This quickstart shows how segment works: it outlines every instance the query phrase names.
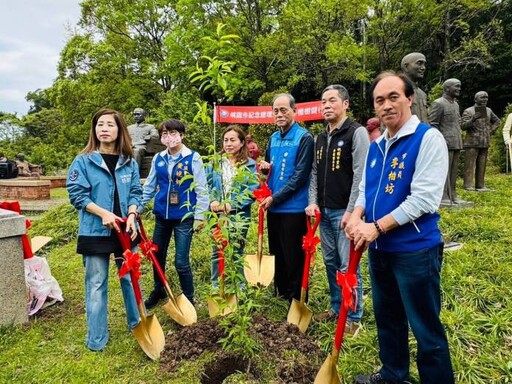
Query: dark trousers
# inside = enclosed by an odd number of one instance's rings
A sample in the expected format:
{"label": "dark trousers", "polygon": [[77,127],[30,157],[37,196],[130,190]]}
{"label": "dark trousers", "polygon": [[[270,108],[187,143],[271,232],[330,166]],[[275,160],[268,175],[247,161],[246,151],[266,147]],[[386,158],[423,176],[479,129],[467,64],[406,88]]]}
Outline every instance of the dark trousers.
{"label": "dark trousers", "polygon": [[[175,258],[174,262],[182,290],[185,296],[194,304],[194,290],[192,270],[191,270],[189,253],[193,234],[193,227],[194,219],[191,217],[184,220],[178,219],[172,220],[168,220],[155,216],[155,227],[153,237],[153,241],[158,247],[156,254],[157,259],[165,274],[166,266],[167,252],[171,237],[174,231],[175,249]],[[155,268],[153,268],[154,274],[154,290],[164,290],[164,285],[157,273]]]}
{"label": "dark trousers", "polygon": [[473,181],[475,181],[475,188],[480,189],[485,187],[485,175],[488,152],[488,148],[465,148],[464,176],[464,189],[471,189],[473,186]]}
{"label": "dark trousers", "polygon": [[290,300],[293,298],[300,300],[301,283],[304,265],[304,252],[302,248],[302,238],[307,232],[306,213],[277,213],[267,212],[267,218],[268,236],[270,253],[275,256],[275,272],[274,283],[276,295]]}
{"label": "dark trousers", "polygon": [[440,272],[442,260],[442,245],[433,248],[409,253],[388,253],[369,249],[369,262],[372,290],[372,296],[380,349],[379,355],[383,365],[380,371],[383,379],[390,382],[402,382],[409,379],[409,367],[408,322],[417,341],[418,348],[417,363],[421,384],[454,384],[454,378],[446,336],[439,317],[441,308],[440,287]]}
{"label": "dark trousers", "polygon": [[457,199],[456,190],[456,183],[458,172],[459,158],[460,154],[460,150],[452,150],[450,148],[448,152],[449,156],[449,164],[447,178],[445,184],[442,200],[447,200],[454,203]]}

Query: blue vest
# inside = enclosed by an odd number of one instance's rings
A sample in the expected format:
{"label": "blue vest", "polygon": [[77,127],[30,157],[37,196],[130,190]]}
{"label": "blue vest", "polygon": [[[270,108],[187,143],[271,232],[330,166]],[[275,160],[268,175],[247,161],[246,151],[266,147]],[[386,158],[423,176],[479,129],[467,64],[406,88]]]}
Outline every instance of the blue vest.
{"label": "blue vest", "polygon": [[[156,155],[155,163],[158,185],[158,191],[155,196],[153,212],[160,217],[166,219],[182,219],[187,213],[191,213],[192,219],[196,203],[196,192],[190,188],[194,177],[188,177],[182,181],[185,175],[193,175],[192,162],[195,151],[187,156],[182,157],[176,162],[172,170],[171,178],[169,177],[168,168],[168,155],[162,156],[160,153]],[[178,197],[178,204],[171,204],[171,195],[174,191]]]}
{"label": "blue vest", "polygon": [[[413,134],[400,138],[389,147],[387,155],[385,152],[385,140],[371,143],[367,157],[365,186],[366,207],[365,212],[366,222],[372,222],[390,213],[402,203],[411,192],[411,184],[415,169],[415,164],[423,137],[430,127],[426,124],[420,123]],[[426,213],[414,221],[396,228],[385,234],[379,236],[375,241],[370,244],[370,248],[386,252],[413,252],[433,247],[441,243],[441,234],[437,225],[440,214],[436,213]],[[431,172],[437,172],[434,168]]]}
{"label": "blue vest", "polygon": [[[271,136],[269,146],[269,157],[272,167],[268,183],[270,189],[274,192],[276,192],[283,188],[291,177],[295,169],[297,155],[300,142],[302,137],[308,132],[295,122],[283,138],[278,130]],[[288,199],[281,203],[271,205],[269,211],[279,213],[296,213],[301,212],[303,213],[308,204],[308,197],[309,181]]]}

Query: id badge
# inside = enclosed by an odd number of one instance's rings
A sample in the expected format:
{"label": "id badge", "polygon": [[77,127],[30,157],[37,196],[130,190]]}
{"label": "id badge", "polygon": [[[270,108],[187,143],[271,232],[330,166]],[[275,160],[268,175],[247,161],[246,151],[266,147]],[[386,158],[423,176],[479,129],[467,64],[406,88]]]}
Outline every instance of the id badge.
{"label": "id badge", "polygon": [[179,201],[178,192],[174,190],[172,191],[170,191],[169,200],[169,204],[172,205],[178,205],[179,203]]}

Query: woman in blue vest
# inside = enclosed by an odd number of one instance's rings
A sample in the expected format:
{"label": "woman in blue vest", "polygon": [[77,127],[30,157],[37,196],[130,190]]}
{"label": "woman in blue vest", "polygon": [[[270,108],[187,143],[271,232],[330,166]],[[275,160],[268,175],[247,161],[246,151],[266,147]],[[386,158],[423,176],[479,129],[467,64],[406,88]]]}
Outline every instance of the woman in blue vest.
{"label": "woman in blue vest", "polygon": [[[216,214],[229,216],[228,220],[219,220],[230,226],[230,242],[233,247],[234,261],[240,261],[238,265],[238,271],[243,277],[243,264],[242,260],[248,228],[250,224],[251,212],[251,206],[254,200],[252,192],[259,186],[256,175],[256,164],[254,160],[248,157],[248,143],[244,132],[238,125],[230,125],[223,132],[221,137],[223,148],[221,152],[222,157],[218,164],[211,164],[206,167],[207,178],[211,201],[210,210]],[[213,287],[218,287],[218,250],[215,246],[212,256],[212,283]]]}
{"label": "woman in blue vest", "polygon": [[[138,209],[140,213],[144,207],[154,196],[155,229],[153,236],[153,241],[158,247],[156,254],[158,261],[164,272],[170,239],[173,233],[175,242],[175,264],[183,294],[194,304],[194,286],[189,254],[195,221],[204,221],[204,212],[208,210],[209,200],[203,163],[199,154],[185,146],[182,141],[185,133],[185,126],[179,120],[171,119],[162,123],[158,129],[162,143],[168,148],[154,156],[149,174],[143,187],[143,195],[141,204]],[[154,307],[167,296],[163,285],[154,268],[154,288],[145,303],[147,310]]]}
{"label": "woman in blue vest", "polygon": [[[121,266],[123,250],[115,233],[121,230],[115,221],[127,217],[126,231],[131,233],[132,241],[138,236],[135,222],[136,210],[141,198],[141,188],[137,163],[133,159],[131,142],[125,121],[120,113],[109,109],[103,109],[94,114],[88,143],[82,153],[75,158],[69,169],[67,177],[67,188],[71,204],[79,210],[79,225],[77,247],[77,253],[82,254],[85,271],[85,285],[87,328],[86,345],[90,350],[97,351],[104,349],[109,339],[107,315],[107,298],[109,259],[111,253],[115,253],[117,268]],[[135,328],[139,322],[139,315],[129,274],[120,279],[129,329]]]}

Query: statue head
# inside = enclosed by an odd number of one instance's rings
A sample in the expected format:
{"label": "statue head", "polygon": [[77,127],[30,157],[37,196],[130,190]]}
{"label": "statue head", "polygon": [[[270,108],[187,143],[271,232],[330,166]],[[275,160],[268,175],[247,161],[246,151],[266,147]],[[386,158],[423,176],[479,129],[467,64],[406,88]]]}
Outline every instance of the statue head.
{"label": "statue head", "polygon": [[480,91],[476,93],[474,97],[475,104],[479,106],[486,106],[488,101],[488,96],[487,92],[483,91]]}
{"label": "statue head", "polygon": [[417,52],[413,52],[408,54],[402,58],[401,65],[401,69],[411,80],[415,81],[423,78],[426,68],[426,60],[425,56],[421,53]]}
{"label": "statue head", "polygon": [[135,121],[139,124],[143,122],[145,119],[145,111],[141,108],[135,108],[133,112],[133,116]]}
{"label": "statue head", "polygon": [[460,80],[454,78],[450,78],[444,82],[442,86],[443,86],[444,95],[448,96],[450,98],[455,98],[459,96],[461,91],[461,84]]}
{"label": "statue head", "polygon": [[16,155],[16,159],[20,161],[24,161],[25,159],[25,155],[23,153],[19,153]]}
{"label": "statue head", "polygon": [[367,120],[366,127],[369,132],[371,132],[375,130],[380,128],[380,121],[378,118],[374,117],[373,117]]}

